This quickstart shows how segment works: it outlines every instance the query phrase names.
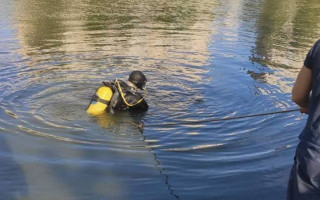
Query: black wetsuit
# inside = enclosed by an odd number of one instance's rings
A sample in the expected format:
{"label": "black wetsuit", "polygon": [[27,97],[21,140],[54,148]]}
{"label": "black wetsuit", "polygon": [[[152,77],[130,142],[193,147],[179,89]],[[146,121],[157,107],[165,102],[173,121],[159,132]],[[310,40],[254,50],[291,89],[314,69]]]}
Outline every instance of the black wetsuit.
{"label": "black wetsuit", "polygon": [[131,84],[120,80],[116,80],[109,82],[105,82],[103,83],[113,89],[113,95],[111,99],[110,103],[108,107],[108,112],[110,113],[114,113],[114,110],[120,110],[141,111],[147,111],[148,109],[148,105],[145,100],[141,93]]}
{"label": "black wetsuit", "polygon": [[308,53],[304,62],[304,66],[312,70],[312,92],[310,110],[306,125],[299,137],[300,141],[297,147],[294,160],[294,164],[292,168],[288,185],[288,191],[287,200],[316,200],[320,199],[320,40],[318,40]]}

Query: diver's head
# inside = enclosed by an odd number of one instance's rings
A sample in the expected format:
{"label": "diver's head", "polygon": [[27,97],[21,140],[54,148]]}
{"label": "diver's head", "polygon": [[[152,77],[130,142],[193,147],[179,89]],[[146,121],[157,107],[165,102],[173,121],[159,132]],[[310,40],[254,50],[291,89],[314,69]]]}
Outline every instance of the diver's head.
{"label": "diver's head", "polygon": [[140,71],[133,71],[130,75],[128,80],[134,84],[140,89],[143,90],[145,89],[145,85],[147,81],[147,80],[144,74]]}

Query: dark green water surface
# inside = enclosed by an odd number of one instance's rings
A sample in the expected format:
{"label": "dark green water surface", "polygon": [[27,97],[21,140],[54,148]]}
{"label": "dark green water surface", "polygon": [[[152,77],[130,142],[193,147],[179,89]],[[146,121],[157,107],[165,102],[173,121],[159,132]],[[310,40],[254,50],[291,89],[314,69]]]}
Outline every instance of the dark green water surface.
{"label": "dark green water surface", "polygon": [[[304,125],[306,117],[297,112],[246,119],[213,123],[165,125],[174,121],[202,120],[211,117],[218,118],[284,110],[295,108],[290,95],[292,86],[306,54],[320,34],[320,3],[314,0],[120,0],[0,0],[0,200],[7,200],[188,200],[272,200],[285,200],[287,183],[299,134]],[[92,95],[103,80],[126,79],[132,70],[142,70],[147,77],[149,111],[142,115],[131,115],[126,112],[96,117],[88,116],[85,111]],[[133,124],[143,122],[146,126],[142,132]]]}

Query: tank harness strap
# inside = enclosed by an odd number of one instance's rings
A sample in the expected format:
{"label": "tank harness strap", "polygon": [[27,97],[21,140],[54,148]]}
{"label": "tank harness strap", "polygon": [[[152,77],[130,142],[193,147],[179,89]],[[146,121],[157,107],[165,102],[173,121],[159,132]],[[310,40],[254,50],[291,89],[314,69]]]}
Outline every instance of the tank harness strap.
{"label": "tank harness strap", "polygon": [[118,90],[125,104],[130,107],[134,106],[138,104],[143,101],[144,98],[141,98],[140,100],[133,104],[129,104],[126,100],[125,98],[119,82],[117,79],[115,81],[118,87]]}
{"label": "tank harness strap", "polygon": [[99,97],[98,95],[94,94],[92,98],[93,101],[96,101],[102,103],[106,105],[109,105],[110,101],[105,100],[100,98]]}

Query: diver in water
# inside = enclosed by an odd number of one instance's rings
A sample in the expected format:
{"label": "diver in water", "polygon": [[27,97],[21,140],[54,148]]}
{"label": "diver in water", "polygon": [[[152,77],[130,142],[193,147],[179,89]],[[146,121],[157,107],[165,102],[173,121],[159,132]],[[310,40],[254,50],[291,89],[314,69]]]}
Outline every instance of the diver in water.
{"label": "diver in water", "polygon": [[127,82],[117,79],[112,81],[106,82],[103,81],[104,86],[100,87],[92,98],[87,110],[88,114],[93,115],[97,115],[102,114],[105,110],[112,114],[118,110],[143,111],[148,111],[148,105],[140,91],[146,91],[146,84],[147,80],[144,74],[140,71],[133,71],[130,75]]}
{"label": "diver in water", "polygon": [[146,90],[146,84],[147,80],[145,76],[142,72],[138,71],[133,71],[130,75],[128,81],[126,82],[119,80],[115,80],[111,82],[103,82],[103,84],[110,87],[110,84],[112,87],[114,92],[107,110],[108,110],[108,112],[113,114],[115,109],[116,110],[137,110],[144,111],[148,110],[148,106],[143,96],[140,92],[139,90],[147,91]]}

